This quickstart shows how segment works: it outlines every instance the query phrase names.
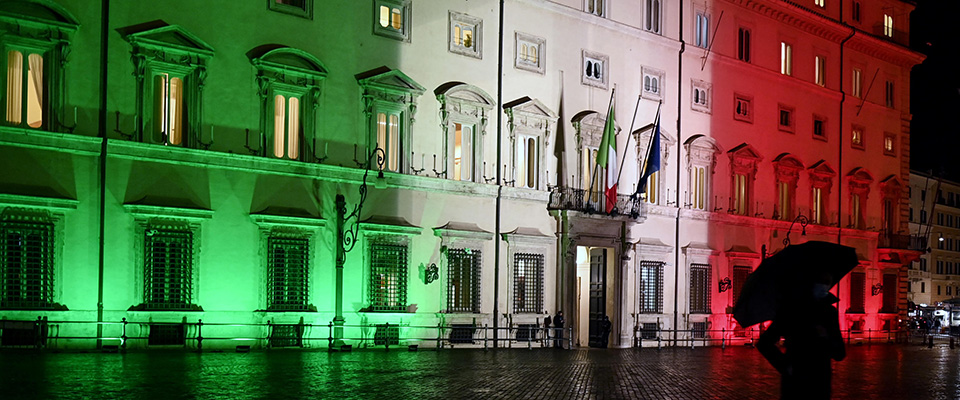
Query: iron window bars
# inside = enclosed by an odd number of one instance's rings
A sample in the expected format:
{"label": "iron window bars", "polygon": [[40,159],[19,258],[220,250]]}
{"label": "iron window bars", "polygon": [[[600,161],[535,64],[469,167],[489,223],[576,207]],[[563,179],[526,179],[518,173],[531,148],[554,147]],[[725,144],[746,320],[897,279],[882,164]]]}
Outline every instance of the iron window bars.
{"label": "iron window bars", "polygon": [[524,253],[517,253],[514,257],[514,311],[518,313],[540,313],[543,308],[543,281],[544,255],[540,254]]}
{"label": "iron window bars", "polygon": [[306,310],[308,306],[308,273],[309,247],[307,239],[297,238],[269,237],[268,242],[268,268],[269,292],[267,310],[274,311],[293,311]]}
{"label": "iron window bars", "polygon": [[52,300],[53,290],[53,251],[54,229],[53,223],[47,222],[12,220],[0,221],[0,283],[0,309],[46,309],[55,306]]}
{"label": "iron window bars", "polygon": [[648,313],[657,314],[662,313],[663,307],[663,301],[662,297],[663,287],[663,262],[655,261],[640,261],[640,268],[641,278],[640,285],[640,313]]}
{"label": "iron window bars", "polygon": [[370,302],[372,311],[406,311],[407,264],[408,250],[406,244],[399,244],[380,242],[373,242],[371,246]]}
{"label": "iron window bars", "polygon": [[708,314],[711,313],[710,306],[711,297],[710,288],[710,278],[711,272],[709,264],[691,264],[690,273],[690,313]]}
{"label": "iron window bars", "polygon": [[160,310],[182,310],[191,308],[192,286],[193,233],[186,230],[160,229],[146,229],[145,234],[144,245],[145,249],[144,302],[147,309]]}
{"label": "iron window bars", "polygon": [[447,296],[448,312],[463,312],[480,313],[480,283],[481,251],[473,249],[448,249],[448,275]]}

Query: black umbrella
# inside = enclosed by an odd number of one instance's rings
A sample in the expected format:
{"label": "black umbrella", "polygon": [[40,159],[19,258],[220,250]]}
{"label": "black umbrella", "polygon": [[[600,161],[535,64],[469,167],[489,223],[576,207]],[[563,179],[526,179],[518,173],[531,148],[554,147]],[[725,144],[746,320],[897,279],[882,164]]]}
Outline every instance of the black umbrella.
{"label": "black umbrella", "polygon": [[746,278],[734,308],[734,317],[743,328],[772,319],[776,316],[778,310],[798,300],[803,296],[812,296],[812,284],[815,278],[825,273],[832,277],[831,287],[835,285],[859,263],[854,248],[827,242],[811,241],[801,244],[788,246],[776,254],[762,262],[755,271]]}

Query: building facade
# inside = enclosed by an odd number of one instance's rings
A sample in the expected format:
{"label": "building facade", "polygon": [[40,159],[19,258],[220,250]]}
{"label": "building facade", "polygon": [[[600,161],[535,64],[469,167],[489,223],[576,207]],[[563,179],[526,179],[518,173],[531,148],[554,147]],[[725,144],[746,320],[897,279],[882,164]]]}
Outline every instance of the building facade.
{"label": "building facade", "polygon": [[960,296],[957,291],[960,284],[960,260],[957,256],[960,249],[960,239],[958,235],[960,227],[960,216],[958,212],[960,197],[960,185],[954,182],[942,179],[928,173],[911,171],[911,202],[910,229],[914,235],[928,238],[928,250],[917,260],[909,266],[909,281],[908,300],[916,305],[936,306],[937,304]]}
{"label": "building facade", "polygon": [[[496,1],[380,0],[346,2],[298,0],[137,3],[60,0],[5,0],[0,11],[5,116],[0,132],[0,232],[3,242],[0,307],[7,344],[16,343],[39,317],[46,345],[60,348],[181,346],[232,347],[239,338],[253,346],[381,345],[392,341],[424,345],[524,338],[525,328],[563,310],[574,346],[597,344],[602,316],[612,319],[611,345],[625,347],[654,336],[668,341],[751,337],[732,320],[732,308],[744,278],[767,256],[785,247],[782,239],[838,241],[856,248],[862,264],[837,286],[843,330],[894,332],[907,300],[907,266],[920,252],[908,235],[909,71],[922,57],[905,47],[912,3],[903,1],[809,0],[809,4],[768,0],[661,1],[519,0]],[[617,172],[596,166],[606,127],[616,130]],[[659,158],[658,170],[641,186],[644,166]],[[616,201],[603,194],[616,181]]]}

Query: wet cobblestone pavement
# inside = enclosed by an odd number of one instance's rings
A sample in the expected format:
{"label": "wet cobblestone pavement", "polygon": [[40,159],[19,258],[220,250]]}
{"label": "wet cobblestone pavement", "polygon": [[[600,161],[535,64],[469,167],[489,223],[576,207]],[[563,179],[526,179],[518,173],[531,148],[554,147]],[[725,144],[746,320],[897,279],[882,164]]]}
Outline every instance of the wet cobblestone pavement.
{"label": "wet cobblestone pavement", "polygon": [[[574,350],[526,349],[419,351],[357,351],[350,353],[283,351],[240,353],[209,353],[157,352],[118,354],[84,353],[0,353],[0,399],[56,398],[162,398],[166,399],[249,398],[324,398],[401,399],[412,398],[571,399],[765,399],[778,397],[778,376],[754,348],[732,347],[726,349],[712,348]],[[834,397],[842,399],[954,399],[960,397],[960,350],[941,346],[930,349],[921,346],[875,345],[848,347],[848,359],[834,365]]]}

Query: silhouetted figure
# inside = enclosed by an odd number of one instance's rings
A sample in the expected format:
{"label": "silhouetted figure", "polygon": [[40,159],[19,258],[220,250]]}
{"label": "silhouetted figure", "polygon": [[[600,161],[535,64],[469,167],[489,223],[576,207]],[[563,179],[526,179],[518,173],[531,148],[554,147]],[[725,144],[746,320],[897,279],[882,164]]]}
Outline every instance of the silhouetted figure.
{"label": "silhouetted figure", "polygon": [[564,319],[562,311],[558,310],[556,314],[553,319],[554,328],[556,328],[555,335],[554,348],[563,348],[563,337]]}
{"label": "silhouetted figure", "polygon": [[551,317],[548,313],[544,320],[544,337],[547,341],[547,342],[549,346],[550,332],[552,322]]}
{"label": "silhouetted figure", "polygon": [[[801,296],[797,302],[781,310],[766,331],[759,337],[757,348],[761,353],[781,374],[781,399],[829,399],[831,392],[832,359],[839,361],[845,357],[845,349],[839,326],[838,310],[832,305],[839,300],[829,292],[830,285],[823,282],[832,282],[828,276],[820,276],[813,285],[812,295]],[[776,344],[782,336],[784,340],[785,353],[780,351]]]}
{"label": "silhouetted figure", "polygon": [[604,315],[603,319],[600,323],[600,336],[601,334],[600,347],[603,348],[608,348],[608,343],[610,332],[611,332],[612,324],[607,315]]}

